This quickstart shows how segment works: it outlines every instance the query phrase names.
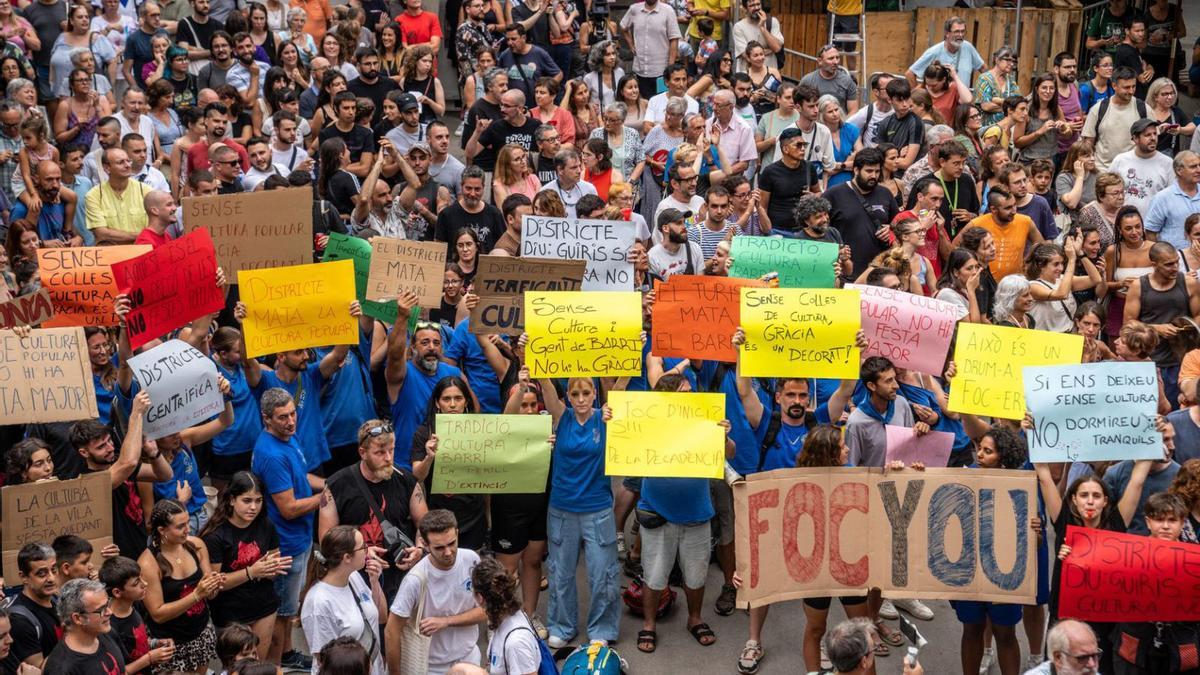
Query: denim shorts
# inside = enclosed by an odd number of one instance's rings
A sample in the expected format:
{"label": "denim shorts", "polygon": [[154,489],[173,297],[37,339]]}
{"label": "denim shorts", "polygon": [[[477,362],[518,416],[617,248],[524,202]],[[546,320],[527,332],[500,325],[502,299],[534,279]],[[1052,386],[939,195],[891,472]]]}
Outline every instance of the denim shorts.
{"label": "denim shorts", "polygon": [[280,602],[276,615],[282,617],[290,617],[298,615],[300,595],[306,579],[308,562],[311,552],[311,546],[302,552],[293,556],[293,561],[289,572],[285,575],[277,577],[274,582],[274,588]]}

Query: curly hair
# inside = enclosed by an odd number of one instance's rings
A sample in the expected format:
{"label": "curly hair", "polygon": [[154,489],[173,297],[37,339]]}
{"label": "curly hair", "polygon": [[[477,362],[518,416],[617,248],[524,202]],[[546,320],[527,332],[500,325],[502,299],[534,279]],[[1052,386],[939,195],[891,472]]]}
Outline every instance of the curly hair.
{"label": "curly hair", "polygon": [[800,453],[797,458],[797,467],[823,468],[841,466],[842,431],[835,426],[822,424],[817,426],[807,433]]}
{"label": "curly hair", "polygon": [[472,571],[472,589],[482,597],[489,627],[495,630],[503,620],[521,610],[522,603],[517,591],[517,579],[495,558],[488,557],[481,560]]}
{"label": "curly hair", "polygon": [[1027,463],[1028,455],[1025,440],[1015,432],[1005,427],[994,426],[983,435],[984,438],[992,438],[996,446],[997,452],[1000,458],[1000,468],[1009,469],[1020,469]]}
{"label": "curly hair", "polygon": [[798,226],[802,228],[806,226],[809,218],[822,213],[829,213],[832,207],[829,201],[822,197],[816,196],[805,196],[798,200],[793,210],[794,221]]}
{"label": "curly hair", "polygon": [[1195,509],[1200,503],[1200,459],[1190,459],[1183,463],[1167,491],[1180,497],[1190,510]]}

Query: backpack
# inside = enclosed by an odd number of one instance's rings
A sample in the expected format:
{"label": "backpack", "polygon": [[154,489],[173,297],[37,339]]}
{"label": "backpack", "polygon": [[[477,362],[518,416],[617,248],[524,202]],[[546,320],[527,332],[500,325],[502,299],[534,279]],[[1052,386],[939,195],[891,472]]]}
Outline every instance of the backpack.
{"label": "backpack", "polygon": [[508,638],[512,636],[512,633],[518,630],[524,630],[530,632],[533,636],[538,645],[540,660],[537,675],[559,675],[559,673],[553,652],[552,653],[545,641],[540,638],[529,626],[519,626],[509,632],[505,639],[501,652],[502,661],[505,661],[505,672],[509,671],[506,663],[504,653]]}
{"label": "backpack", "polygon": [[[622,600],[632,613],[638,617],[644,617],[643,603],[644,581],[639,577],[634,577],[622,593]],[[659,606],[656,612],[656,617],[660,619],[670,610],[677,596],[676,591],[669,586],[660,593],[659,600]]]}
{"label": "backpack", "polygon": [[[771,413],[771,417],[759,450],[759,458],[757,471],[761,472],[764,466],[767,453],[774,444],[777,438],[782,425],[781,412],[777,409]],[[817,426],[817,421],[815,416],[811,411],[805,411],[804,425],[809,433]]]}
{"label": "backpack", "polygon": [[619,675],[627,669],[624,661],[615,650],[600,642],[593,642],[587,645],[581,645],[566,658],[560,671],[561,675]]}
{"label": "backpack", "polygon": [[[1098,136],[1101,123],[1108,111],[1112,97],[1104,99],[1100,104],[1097,114],[1095,129]],[[1133,98],[1137,110],[1141,118],[1148,118],[1148,113],[1146,103],[1140,99]]]}

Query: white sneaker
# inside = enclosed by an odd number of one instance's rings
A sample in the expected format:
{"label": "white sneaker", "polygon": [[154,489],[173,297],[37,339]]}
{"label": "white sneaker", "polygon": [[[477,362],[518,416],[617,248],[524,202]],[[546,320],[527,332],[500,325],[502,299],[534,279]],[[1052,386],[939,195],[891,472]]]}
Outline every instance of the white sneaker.
{"label": "white sneaker", "polygon": [[989,671],[994,660],[995,652],[993,647],[986,647],[982,658],[979,670],[979,675],[986,675]]}
{"label": "white sneaker", "polygon": [[884,619],[893,620],[898,619],[898,613],[894,605],[892,600],[884,599],[879,610],[879,617]]}
{"label": "white sneaker", "polygon": [[624,533],[619,532],[617,535],[617,546],[618,556],[621,557],[625,555],[626,551],[626,547],[625,542]]}
{"label": "white sneaker", "polygon": [[896,599],[893,603],[894,608],[905,611],[915,618],[926,621],[934,619],[934,612],[920,601],[916,599]]}
{"label": "white sneaker", "polygon": [[1043,654],[1037,653],[1039,654],[1030,654],[1027,658],[1025,664],[1025,670],[1028,671],[1037,668],[1044,660]]}
{"label": "white sneaker", "polygon": [[456,137],[461,137],[463,134],[463,127],[461,123],[456,129],[454,133],[455,138]]}
{"label": "white sneaker", "polygon": [[548,646],[552,649],[560,649],[569,645],[569,641],[554,635],[551,635],[546,641]]}

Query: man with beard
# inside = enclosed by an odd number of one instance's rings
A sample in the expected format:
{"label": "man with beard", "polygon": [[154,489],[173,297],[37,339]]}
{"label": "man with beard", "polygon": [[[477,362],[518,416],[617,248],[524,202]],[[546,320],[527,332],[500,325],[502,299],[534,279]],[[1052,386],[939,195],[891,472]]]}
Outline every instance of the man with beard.
{"label": "man with beard", "polygon": [[946,20],[944,24],[944,40],[928,48],[906,71],[905,76],[911,87],[917,88],[919,80],[918,74],[923,75],[928,67],[935,61],[952,66],[965,84],[969,87],[976,71],[983,71],[985,63],[974,46],[965,39],[967,25],[962,18],[955,16]]}
{"label": "man with beard", "polygon": [[[386,597],[394,597],[404,573],[422,557],[422,549],[415,546],[417,525],[428,511],[423,488],[410,471],[394,466],[395,438],[391,422],[372,418],[363,423],[358,431],[358,453],[361,461],[338,471],[328,479],[327,486],[332,498],[320,508],[318,518],[318,540],[336,525],[353,525],[363,533],[364,545],[385,548],[389,566],[384,570],[381,581]],[[398,530],[407,538],[409,546],[402,546],[394,536],[388,536],[392,530]]]}
{"label": "man with beard", "polygon": [[273,163],[284,168],[288,174],[293,170],[311,171],[313,166],[311,158],[298,140],[299,123],[296,114],[282,109],[273,115],[274,134],[271,138],[270,147]]}
{"label": "man with beard", "polygon": [[702,275],[704,267],[703,254],[697,242],[690,242],[688,238],[686,220],[693,215],[691,211],[681,211],[675,208],[667,208],[658,213],[657,226],[662,235],[661,242],[653,246],[648,252],[649,270],[651,275],[664,281],[674,274]]}
{"label": "man with beard", "polygon": [[[442,332],[439,323],[418,321],[413,332],[411,362],[407,359],[409,338],[407,328],[408,318],[418,302],[417,295],[406,291],[398,300],[399,309],[398,318],[389,336],[385,370],[385,378],[396,444],[400,449],[395,464],[411,471],[411,442],[417,427],[423,423],[433,390],[438,381],[449,376],[464,377],[459,369],[443,362]],[[477,173],[470,182],[481,181]],[[468,187],[465,180],[464,191]],[[481,185],[475,189],[481,191]]]}
{"label": "man with beard", "polygon": [[534,136],[538,152],[536,158],[535,170],[540,183],[544,186],[556,179],[557,175],[555,170],[554,161],[555,156],[561,148],[560,137],[556,128],[548,124],[542,124],[536,131]]}
{"label": "man with beard", "polygon": [[285,179],[290,171],[287,167],[280,166],[274,163],[269,141],[263,137],[254,137],[248,140],[246,147],[250,160],[251,169],[242,177],[243,188],[247,191],[253,191],[270,176],[278,176]]}
{"label": "man with beard", "polygon": [[1097,675],[1101,654],[1095,632],[1087,623],[1066,619],[1055,624],[1050,630],[1046,639],[1049,660],[1043,662],[1035,668],[1027,671],[1024,675]]}
{"label": "man with beard", "polygon": [[17,201],[10,215],[12,220],[24,218],[35,221],[42,247],[82,246],[82,237],[76,233],[74,226],[78,205],[76,194],[72,190],[62,188],[62,172],[58,164],[51,160],[43,160],[36,165],[34,176],[34,185],[41,203],[41,208],[31,214],[23,201]]}
{"label": "man with beard", "polygon": [[[478,98],[468,111],[462,126],[463,131],[461,144],[464,151],[472,138],[476,138],[475,129],[482,124],[484,128],[501,118],[500,98],[508,89],[508,74],[500,68],[492,68],[485,72],[483,77],[484,87],[483,95]],[[491,201],[491,174],[494,170],[496,155],[496,151],[482,147],[473,157],[472,162],[485,172],[485,199]]]}
{"label": "man with beard", "polygon": [[479,248],[481,252],[492,250],[505,230],[505,223],[501,213],[496,207],[483,202],[484,184],[484,173],[478,166],[469,166],[464,170],[462,178],[462,192],[457,199],[441,210],[437,215],[433,239],[437,241],[451,242],[460,228],[468,227],[474,230],[480,239]]}
{"label": "man with beard", "polygon": [[145,244],[156,248],[169,242],[171,238],[167,235],[167,230],[177,222],[176,207],[175,201],[169,192],[154,190],[147,194],[144,200],[144,205],[147,215],[147,226],[135,239],[134,244]]}
{"label": "man with beard", "polygon": [[816,172],[812,165],[804,159],[806,144],[803,130],[794,126],[783,130],[779,136],[780,160],[764,168],[759,180],[760,198],[772,225],[772,234],[779,234],[788,238],[799,238],[799,230],[802,225],[794,220],[794,209],[801,198],[806,194],[819,192],[819,183],[816,178]]}
{"label": "man with beard", "polygon": [[1057,143],[1058,156],[1055,166],[1061,165],[1066,153],[1079,138],[1079,133],[1083,126],[1086,112],[1082,109],[1078,85],[1076,83],[1078,71],[1078,59],[1068,52],[1061,52],[1055,56],[1052,71],[1055,78],[1058,105],[1065,119],[1071,126],[1072,131],[1068,133],[1059,132]]}
{"label": "man with beard", "polygon": [[365,177],[374,163],[376,152],[376,145],[373,134],[369,128],[356,123],[357,111],[357,97],[349,91],[342,91],[334,96],[332,104],[337,116],[333,124],[325,126],[319,133],[319,142],[323,143],[332,138],[341,138],[350,154],[350,163],[341,168],[361,179]]}
{"label": "man with beard", "polygon": [[409,92],[396,90],[389,93],[386,98],[395,104],[400,114],[400,122],[383,136],[402,154],[406,154],[413,144],[421,142],[426,138],[427,130],[420,122],[420,114],[421,108],[415,96]]}
{"label": "man with beard", "polygon": [[57,577],[54,571],[56,557],[53,548],[42,542],[33,542],[23,545],[17,554],[17,568],[23,588],[8,607],[11,630],[12,646],[0,665],[5,672],[27,675],[31,672],[36,673],[44,664],[45,659],[56,647],[61,624],[54,610],[54,602],[59,590]]}
{"label": "man with beard", "polygon": [[371,123],[372,128],[382,120],[384,101],[388,93],[400,87],[389,77],[380,77],[380,57],[375,49],[367,47],[360,49],[356,52],[358,67],[359,77],[348,82],[347,86],[349,91],[357,97],[370,99],[374,105],[374,112]]}
{"label": "man with beard", "polygon": [[[812,167],[814,181],[818,180],[817,176],[829,176],[834,170],[835,160],[831,133],[826,125],[818,122],[819,115],[818,102],[820,95],[816,89],[807,85],[799,85],[794,89],[793,98],[798,116],[794,127],[802,132],[802,138],[805,148],[802,157],[808,165]],[[781,145],[783,134],[782,132],[775,146],[776,156],[783,156]],[[773,228],[777,224],[772,220]],[[810,182],[805,182],[806,188]],[[819,190],[821,185],[815,186]],[[825,183],[821,178],[820,183]]]}
{"label": "man with beard", "polygon": [[177,45],[186,49],[195,72],[202,71],[210,62],[213,38],[217,31],[224,30],[222,23],[210,17],[210,0],[191,0],[191,15],[179,20],[175,33]]}
{"label": "man with beard", "polygon": [[[354,231],[363,237],[380,236],[421,241],[429,240],[432,229],[423,225],[427,222],[422,218],[413,216],[400,205],[399,195],[394,196],[388,184],[380,178],[384,164],[395,150],[386,139],[381,141],[381,153],[362,184],[361,196],[351,214],[350,223]],[[401,154],[397,159],[403,172],[410,174],[411,170]]]}
{"label": "man with beard", "polygon": [[484,22],[488,6],[483,0],[468,0],[462,5],[466,20],[456,28],[454,42],[454,53],[460,78],[464,80],[470,74],[476,71],[479,50],[483,48],[492,48],[494,42],[490,32]]}
{"label": "man with beard", "polygon": [[878,184],[883,162],[883,153],[876,148],[866,148],[856,153],[853,164],[853,176],[851,180],[828,189],[822,196],[831,204],[830,217],[845,244],[851,248],[852,269],[843,269],[843,275],[850,277],[855,277],[865,271],[875,256],[887,249],[892,241],[889,224],[899,211],[892,193]]}
{"label": "man with beard", "polygon": [[501,206],[506,225],[506,229],[494,248],[488,255],[494,255],[516,257],[520,252],[521,228],[524,216],[532,214],[532,207],[530,199],[524,195],[514,193],[506,198]]}
{"label": "man with beard", "polygon": [[202,89],[214,89],[226,83],[229,71],[233,68],[236,62],[233,56],[233,38],[223,30],[216,30],[210,39],[210,48],[211,60],[202,67],[197,78],[197,88]]}
{"label": "man with beard", "polygon": [[452,198],[456,198],[461,191],[461,180],[465,165],[458,159],[449,153],[450,133],[447,125],[440,121],[435,121],[428,124],[425,132],[432,155],[430,159],[429,174],[440,186],[447,188]]}
{"label": "man with beard", "polygon": [[[1200,315],[1200,283],[1191,274],[1179,274],[1179,257],[1175,248],[1167,242],[1157,242],[1151,247],[1149,255],[1153,268],[1150,274],[1133,280],[1129,287],[1124,312],[1124,322],[1139,321],[1146,324],[1159,335],[1158,344],[1150,355],[1159,369],[1166,397],[1173,411],[1178,407],[1179,389],[1178,376],[1181,360],[1169,341],[1180,331],[1172,322],[1178,317],[1194,317]],[[1131,527],[1131,532],[1137,532],[1137,528]]]}
{"label": "man with beard", "polygon": [[223,103],[215,102],[207,105],[204,110],[206,133],[205,139],[192,144],[187,153],[188,174],[200,169],[209,170],[211,166],[209,158],[209,146],[219,143],[232,148],[236,151],[240,159],[240,165],[243,171],[249,169],[249,160],[248,153],[242,145],[233,139],[227,137],[229,130],[229,110]]}
{"label": "man with beard", "polygon": [[512,23],[504,29],[508,48],[499,54],[497,60],[498,66],[506,71],[511,86],[524,94],[526,100],[533,100],[536,81],[544,77],[550,77],[559,82],[563,79],[563,73],[545,49],[530,42],[540,39],[533,34],[527,34],[527,28],[521,23]]}
{"label": "man with beard", "polygon": [[125,672],[125,660],[120,646],[111,634],[111,611],[105,587],[101,582],[89,579],[75,579],[65,583],[60,592],[57,612],[64,628],[64,637],[47,658],[44,669],[47,674],[102,675],[115,675]]}
{"label": "man with beard", "polygon": [[946,231],[946,219],[940,210],[945,200],[945,190],[936,176],[927,175],[915,182],[911,195],[912,205],[907,209],[899,213],[892,223],[897,223],[909,219],[918,219],[927,230],[923,244],[916,249],[929,260],[936,278],[941,276],[941,261],[947,258],[953,249],[951,242],[952,236]]}
{"label": "man with beard", "polygon": [[452,202],[450,191],[431,179],[429,173],[432,151],[426,142],[415,143],[409,150],[407,160],[392,151],[396,158],[403,170],[404,181],[398,185],[400,202],[403,208],[420,216],[426,225],[424,241],[431,239],[436,229],[440,211]]}
{"label": "man with beard", "polygon": [[[1014,198],[1006,187],[996,186],[989,194],[988,212],[970,221],[968,226],[979,226],[992,235],[996,249],[996,255],[989,265],[993,279],[1001,280],[1008,275],[1021,273],[1026,245],[1032,245],[1045,241],[1031,218],[1017,212]],[[961,231],[955,241],[962,237]]]}
{"label": "man with beard", "polygon": [[256,47],[249,33],[239,33],[234,36],[233,41],[236,61],[228,70],[225,83],[233,86],[238,92],[244,106],[249,107],[257,104],[256,100],[259,96],[261,78],[269,66],[255,60]]}

